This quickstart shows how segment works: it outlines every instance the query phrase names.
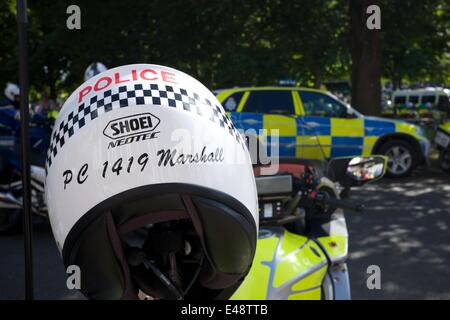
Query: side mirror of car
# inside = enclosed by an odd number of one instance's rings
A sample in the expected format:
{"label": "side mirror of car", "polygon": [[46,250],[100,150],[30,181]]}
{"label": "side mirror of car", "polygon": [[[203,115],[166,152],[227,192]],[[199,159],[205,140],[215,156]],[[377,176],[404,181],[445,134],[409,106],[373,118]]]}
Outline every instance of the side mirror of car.
{"label": "side mirror of car", "polygon": [[348,108],[346,111],[346,113],[345,118],[350,119],[358,118],[357,114],[352,111],[354,109]]}
{"label": "side mirror of car", "polygon": [[385,175],[387,164],[387,157],[375,155],[375,156],[344,157],[330,160],[327,170],[327,176],[332,180],[340,183],[344,187],[360,186],[369,182],[377,180]]}

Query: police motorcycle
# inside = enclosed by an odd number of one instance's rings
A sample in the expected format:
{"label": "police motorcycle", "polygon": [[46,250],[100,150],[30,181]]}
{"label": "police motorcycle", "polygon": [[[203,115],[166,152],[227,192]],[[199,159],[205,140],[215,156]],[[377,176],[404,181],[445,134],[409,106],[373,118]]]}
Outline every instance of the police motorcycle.
{"label": "police motorcycle", "polygon": [[[168,299],[290,298],[286,282],[278,295],[267,295],[264,287],[258,287],[258,277],[267,275],[262,266],[270,264],[276,251],[278,274],[268,276],[278,282],[295,273],[294,279],[305,279],[314,286],[328,282],[326,296],[337,298],[336,276],[345,273],[342,269],[347,251],[345,222],[341,211],[333,210],[347,203],[338,199],[333,183],[320,175],[311,167],[304,167],[297,180],[292,174],[274,176],[272,182],[258,182],[262,204],[277,201],[273,207],[275,220],[267,213],[259,214],[254,168],[243,136],[237,131],[213,94],[198,81],[178,70],[158,65],[138,64],[110,69],[84,83],[65,102],[55,125],[46,161],[46,196],[51,227],[65,266],[77,266],[81,272],[80,291],[90,299]],[[360,184],[383,175],[385,167],[385,158],[372,157],[344,160],[345,177],[334,176],[346,186],[355,179]],[[318,214],[304,216],[316,221],[326,214],[325,223],[309,223],[304,237],[297,216],[305,206]],[[342,161],[331,162],[329,172],[343,172],[333,168]],[[272,220],[279,228],[268,227]],[[305,237],[315,233],[317,240]],[[258,240],[259,218],[262,224]],[[293,255],[283,256],[290,250]]]}
{"label": "police motorcycle", "polygon": [[350,284],[346,262],[348,253],[348,235],[344,212],[362,213],[364,206],[347,200],[349,188],[359,186],[383,177],[386,167],[386,158],[382,156],[368,156],[351,158],[337,158],[330,161],[328,165],[306,160],[285,159],[280,161],[278,174],[266,176],[260,174],[260,168],[255,169],[256,180],[259,202],[260,227],[256,253],[251,270],[241,285],[231,299],[278,300],[315,300],[319,299],[334,300],[350,299]]}
{"label": "police motorcycle", "polygon": [[[14,233],[20,230],[22,218],[22,186],[20,162],[20,127],[18,115],[18,110],[5,106],[0,108],[0,235]],[[53,124],[53,119],[36,115],[30,121],[30,151],[31,169],[30,167],[32,198],[31,196],[32,212],[39,216],[46,216],[47,212],[44,196],[44,183],[45,175],[44,164]],[[18,116],[11,116],[15,113]]]}
{"label": "police motorcycle", "polygon": [[[5,89],[5,103],[0,103],[0,223],[0,235],[11,234],[19,231],[21,226],[22,216],[22,189],[20,159],[20,139],[18,111],[19,106],[18,99],[20,92],[19,86],[9,83]],[[30,124],[31,165],[30,170],[32,194],[32,212],[39,217],[47,218],[47,208],[44,195],[45,165],[45,160],[52,130],[54,122],[58,116],[58,111],[54,110],[49,110],[46,116],[37,115],[33,115]],[[86,69],[83,77],[85,81],[108,69],[100,62],[96,62],[90,64]],[[15,106],[5,114],[1,109],[3,104],[8,105]],[[11,117],[11,110],[15,113],[16,117]]]}
{"label": "police motorcycle", "polygon": [[439,165],[442,170],[446,172],[450,172],[450,122],[445,122],[439,126],[437,131],[435,137],[434,141],[439,152]]}
{"label": "police motorcycle", "polygon": [[[20,230],[22,215],[22,186],[20,160],[20,140],[19,133],[6,127],[0,125],[0,213],[0,235],[14,233]],[[30,170],[32,195],[31,200],[32,207],[32,212],[39,216],[46,217],[47,213],[47,207],[45,203],[44,192],[44,187],[45,171],[44,166],[47,149],[50,139],[52,121],[49,119],[44,121],[34,122],[30,129],[30,142],[31,150],[30,154],[31,164]]]}

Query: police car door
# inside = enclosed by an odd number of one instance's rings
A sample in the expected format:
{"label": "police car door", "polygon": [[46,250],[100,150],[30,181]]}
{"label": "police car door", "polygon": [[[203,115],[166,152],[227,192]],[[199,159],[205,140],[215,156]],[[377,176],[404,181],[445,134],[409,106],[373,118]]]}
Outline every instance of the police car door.
{"label": "police car door", "polygon": [[[262,156],[269,156],[292,157],[296,157],[296,138],[297,134],[296,119],[292,90],[285,90],[265,89],[263,90],[256,90],[250,91],[245,103],[239,116],[239,121],[243,127],[254,131],[257,135],[259,144],[265,146],[264,150],[265,154],[259,154]],[[246,134],[246,135],[251,136],[247,129]]]}
{"label": "police car door", "polygon": [[309,128],[313,129],[327,158],[332,158],[344,156],[353,156],[362,154],[364,141],[364,120],[350,113],[346,105],[324,93],[313,91],[306,91],[300,90],[299,93],[304,113],[302,117],[303,123]]}

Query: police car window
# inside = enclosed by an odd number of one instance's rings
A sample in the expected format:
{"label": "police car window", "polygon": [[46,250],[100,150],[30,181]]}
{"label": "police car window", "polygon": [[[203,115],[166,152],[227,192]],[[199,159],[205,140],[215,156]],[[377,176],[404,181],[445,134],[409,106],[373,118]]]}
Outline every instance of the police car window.
{"label": "police car window", "polygon": [[426,95],[422,96],[422,103],[429,103],[434,104],[436,100],[436,97],[433,95]]}
{"label": "police car window", "polygon": [[222,105],[227,112],[235,111],[241,100],[244,93],[245,92],[236,92],[228,97],[223,101]]}
{"label": "police car window", "polygon": [[394,103],[397,104],[402,104],[406,103],[406,96],[398,96],[394,98]]}
{"label": "police car window", "polygon": [[251,92],[247,100],[243,109],[244,112],[260,113],[273,114],[284,114],[286,115],[295,114],[295,111],[291,92],[286,90],[269,90],[265,91],[257,91]]}
{"label": "police car window", "polygon": [[299,92],[305,114],[305,115],[310,116],[315,116],[332,117],[343,118],[352,117],[349,113],[347,107],[342,103],[336,100],[325,94],[315,92],[301,91]]}
{"label": "police car window", "polygon": [[450,97],[446,95],[439,95],[438,100],[438,107],[440,110],[447,111],[447,110],[450,106]]}
{"label": "police car window", "polygon": [[409,100],[410,103],[414,103],[414,104],[418,103],[419,99],[419,96],[411,96],[410,95]]}

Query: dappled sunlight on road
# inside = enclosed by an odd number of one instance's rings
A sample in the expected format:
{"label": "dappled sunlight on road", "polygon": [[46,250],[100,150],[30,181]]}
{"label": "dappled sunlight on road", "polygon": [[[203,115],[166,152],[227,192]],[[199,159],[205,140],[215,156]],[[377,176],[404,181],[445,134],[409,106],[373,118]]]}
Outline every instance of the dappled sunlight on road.
{"label": "dappled sunlight on road", "polygon": [[[400,179],[384,179],[374,184],[352,191],[351,199],[364,203],[367,209],[363,215],[347,214],[350,237],[349,250],[350,254],[349,265],[353,299],[450,299],[450,293],[450,235],[449,231],[450,221],[450,176],[432,168],[419,170],[411,177]],[[366,286],[366,268],[373,263],[381,267],[382,290],[368,290]]]}

